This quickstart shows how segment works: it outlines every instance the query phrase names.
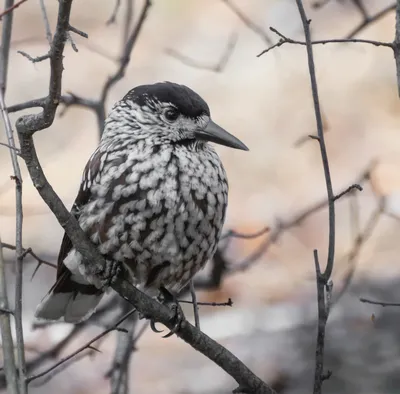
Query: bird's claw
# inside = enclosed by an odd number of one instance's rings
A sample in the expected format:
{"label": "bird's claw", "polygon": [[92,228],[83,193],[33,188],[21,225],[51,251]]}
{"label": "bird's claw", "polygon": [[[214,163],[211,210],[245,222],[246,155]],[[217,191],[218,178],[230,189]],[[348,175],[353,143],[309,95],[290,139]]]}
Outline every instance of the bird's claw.
{"label": "bird's claw", "polygon": [[[182,309],[175,296],[169,292],[169,291],[162,287],[160,290],[160,294],[162,297],[161,302],[171,310],[174,314],[173,318],[171,319],[174,323],[174,325],[170,332],[163,336],[163,338],[167,338],[178,332],[181,326],[181,325],[185,318]],[[153,319],[150,324],[152,331],[158,333],[163,332],[163,330],[158,330],[155,326],[155,322]]]}
{"label": "bird's claw", "polygon": [[185,319],[182,308],[181,307],[176,299],[175,298],[174,302],[169,305],[171,310],[173,311],[174,315],[173,319],[174,323],[174,327],[171,329],[169,333],[163,336],[163,338],[167,338],[170,337],[178,332],[184,319]]}
{"label": "bird's claw", "polygon": [[151,320],[150,323],[150,327],[153,332],[157,333],[161,333],[165,330],[159,330],[155,327],[155,323],[157,323],[153,320]]}

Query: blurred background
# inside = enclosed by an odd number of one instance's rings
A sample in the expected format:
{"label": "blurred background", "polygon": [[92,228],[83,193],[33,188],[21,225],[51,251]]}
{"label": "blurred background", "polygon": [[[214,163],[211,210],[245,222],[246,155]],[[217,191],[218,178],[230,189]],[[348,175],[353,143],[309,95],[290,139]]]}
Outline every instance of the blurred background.
{"label": "blurred background", "polygon": [[[303,40],[303,29],[294,0],[233,0],[228,3],[218,0],[154,0],[123,79],[110,90],[106,109],[137,84],[168,80],[194,88],[208,103],[214,120],[247,144],[250,153],[217,147],[230,179],[230,197],[226,228],[250,234],[268,226],[270,232],[251,240],[233,239],[223,253],[230,271],[217,290],[198,292],[198,300],[223,302],[232,297],[233,307],[200,307],[201,329],[229,349],[280,393],[311,393],[314,370],[316,302],[313,249],[318,248],[321,263],[327,258],[328,220],[326,207],[313,211],[327,196],[318,144],[306,136],[316,132],[305,47],[285,44],[258,58],[259,53],[280,39],[269,30],[270,25],[289,38]],[[365,191],[342,198],[337,204],[336,258],[333,276],[334,302],[327,329],[326,368],[334,373],[324,384],[325,393],[400,393],[400,341],[398,309],[360,303],[359,297],[400,303],[400,122],[395,63],[391,49],[360,44],[333,44],[313,47],[333,186],[337,194],[352,183],[361,182]],[[227,374],[175,337],[165,340],[148,329],[140,339],[131,361],[130,388],[131,393],[192,394],[229,393],[237,386]],[[114,1],[74,0],[71,25],[89,34],[88,40],[73,34],[78,53],[67,44],[64,61],[63,92],[97,100],[107,77],[116,72],[124,38],[124,0],[114,23],[107,25],[115,5]],[[95,113],[80,106],[61,107],[51,128],[35,134],[38,153],[49,181],[69,208],[75,199],[84,165],[96,146],[99,134]],[[16,52],[22,50],[34,57],[47,53],[48,47],[39,1],[28,1],[15,10],[7,96],[8,106],[48,95],[49,62],[33,63]],[[98,347],[102,352],[78,361],[47,382],[33,382],[31,393],[109,393],[106,377],[115,348],[116,334],[111,334]],[[24,223],[24,245],[46,260],[55,262],[63,231],[37,193],[21,161],[23,173]],[[34,310],[55,278],[54,268],[42,266],[31,281],[36,262],[27,257],[24,290],[24,324],[28,358],[32,358],[59,342],[73,327],[61,324],[35,330],[31,329]],[[314,1],[304,0],[314,39],[344,38],[362,22],[363,15],[352,0],[332,0],[322,7],[313,8]],[[3,242],[15,244],[15,194],[9,151],[0,146],[0,234]],[[394,38],[395,13],[390,12],[361,31],[356,37],[389,42]],[[65,347],[59,356],[66,355],[102,331],[102,327],[91,325]],[[361,0],[371,16],[392,4],[394,0]],[[52,31],[57,20],[58,2],[45,1]],[[11,300],[14,280],[11,264],[8,283]],[[232,4],[248,19],[245,23],[228,4]],[[136,0],[134,14],[137,19],[143,2]],[[13,252],[4,250],[7,261],[13,262]],[[22,114],[36,109],[12,114],[13,123]],[[260,250],[258,257],[247,264],[249,256]],[[188,319],[192,319],[190,308],[185,308]],[[0,132],[0,141],[5,143],[5,134]]]}

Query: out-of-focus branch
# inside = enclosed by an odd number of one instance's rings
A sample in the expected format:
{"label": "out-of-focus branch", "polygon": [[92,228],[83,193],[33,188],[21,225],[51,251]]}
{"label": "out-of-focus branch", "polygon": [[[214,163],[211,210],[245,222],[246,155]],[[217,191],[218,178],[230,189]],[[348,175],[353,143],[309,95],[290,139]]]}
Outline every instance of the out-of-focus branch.
{"label": "out-of-focus branch", "polygon": [[7,389],[9,394],[20,394],[17,371],[14,353],[14,343],[11,330],[10,318],[11,312],[9,308],[9,304],[7,294],[5,272],[5,265],[2,251],[2,247],[0,247],[0,328],[2,341],[3,361],[4,365],[3,367],[5,372]]}
{"label": "out-of-focus branch", "polygon": [[166,48],[165,53],[172,57],[173,57],[180,61],[184,64],[190,67],[214,72],[219,73],[224,71],[229,60],[232,55],[238,39],[238,33],[233,33],[230,37],[227,43],[226,47],[219,60],[215,64],[201,63],[187,56],[182,54],[176,50],[172,48]]}
{"label": "out-of-focus branch", "polygon": [[271,40],[267,34],[262,28],[257,25],[238,8],[232,1],[228,0],[222,0],[239,19],[251,30],[261,37],[264,42],[269,45],[273,45]]}
{"label": "out-of-focus branch", "polygon": [[346,38],[351,38],[358,34],[359,33],[367,27],[376,22],[387,14],[395,10],[396,8],[396,4],[393,4],[386,7],[380,11],[373,15],[369,16],[368,14],[364,13],[362,22],[355,27],[347,36]]}
{"label": "out-of-focus branch", "polygon": [[379,301],[367,299],[365,298],[359,298],[360,302],[365,303],[376,305],[379,305],[383,307],[391,306],[394,307],[399,307],[400,305],[400,303],[386,302]]}
{"label": "out-of-focus branch", "polygon": [[[131,360],[131,356],[134,350],[134,335],[138,319],[137,318],[137,314],[131,314],[125,321],[121,323],[120,327],[126,330],[125,332],[117,332],[117,343],[114,357],[110,371],[106,376],[110,378],[111,384],[111,394],[129,394],[129,368]],[[124,309],[130,310],[131,306],[122,299]]]}
{"label": "out-of-focus branch", "polygon": [[27,382],[29,383],[50,373],[82,352],[87,349],[95,350],[91,345],[95,342],[103,337],[109,333],[113,331],[119,331],[119,325],[133,313],[136,311],[133,309],[122,317],[122,318],[109,328],[107,329],[84,345],[79,348],[74,352],[40,373],[32,375],[27,378]]}
{"label": "out-of-focus branch", "polygon": [[7,1],[6,3],[6,7],[7,7],[4,11],[0,12],[0,19],[1,21],[3,17],[8,14],[11,13],[22,4],[26,2],[28,0],[21,0],[16,3],[11,5],[7,4]]}
{"label": "out-of-focus branch", "polygon": [[[24,341],[22,319],[22,301],[23,279],[23,262],[22,231],[23,217],[22,194],[22,179],[13,132],[9,116],[6,109],[5,98],[7,85],[8,63],[11,38],[13,17],[13,12],[10,12],[5,15],[2,30],[2,34],[0,56],[0,107],[4,126],[8,142],[12,165],[14,173],[12,177],[15,182],[16,220],[16,233],[15,237],[16,253],[15,263],[16,271],[15,298],[14,318],[15,322],[17,362],[18,368],[19,390],[20,394],[28,393],[25,380],[26,371]],[[7,0],[6,5],[9,10],[14,8],[13,0]]]}

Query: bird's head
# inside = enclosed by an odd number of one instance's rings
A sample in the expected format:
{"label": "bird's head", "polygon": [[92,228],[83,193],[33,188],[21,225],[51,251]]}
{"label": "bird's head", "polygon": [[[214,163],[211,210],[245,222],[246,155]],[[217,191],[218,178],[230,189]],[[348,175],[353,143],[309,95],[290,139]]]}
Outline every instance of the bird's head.
{"label": "bird's head", "polygon": [[150,138],[154,143],[187,144],[198,141],[212,142],[237,149],[248,150],[246,146],[238,139],[226,131],[211,120],[209,106],[197,93],[185,86],[169,82],[163,82],[150,85],[141,85],[129,91],[122,100],[115,104],[106,122],[105,132],[109,134],[122,133],[126,136],[131,136],[136,139]]}

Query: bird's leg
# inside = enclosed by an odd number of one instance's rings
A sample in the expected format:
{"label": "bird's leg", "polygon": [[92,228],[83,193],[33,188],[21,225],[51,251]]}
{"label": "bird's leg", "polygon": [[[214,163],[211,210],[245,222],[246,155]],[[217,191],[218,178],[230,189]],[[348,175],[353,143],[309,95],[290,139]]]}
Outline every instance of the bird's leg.
{"label": "bird's leg", "polygon": [[[160,291],[160,295],[159,299],[162,304],[166,306],[173,311],[174,315],[172,319],[174,322],[174,326],[171,331],[167,334],[162,337],[167,338],[171,336],[176,333],[180,329],[182,321],[184,321],[185,317],[182,309],[175,295],[174,295],[165,288],[161,286]],[[150,326],[153,332],[159,333],[162,332],[155,327],[155,321],[151,319]]]}

